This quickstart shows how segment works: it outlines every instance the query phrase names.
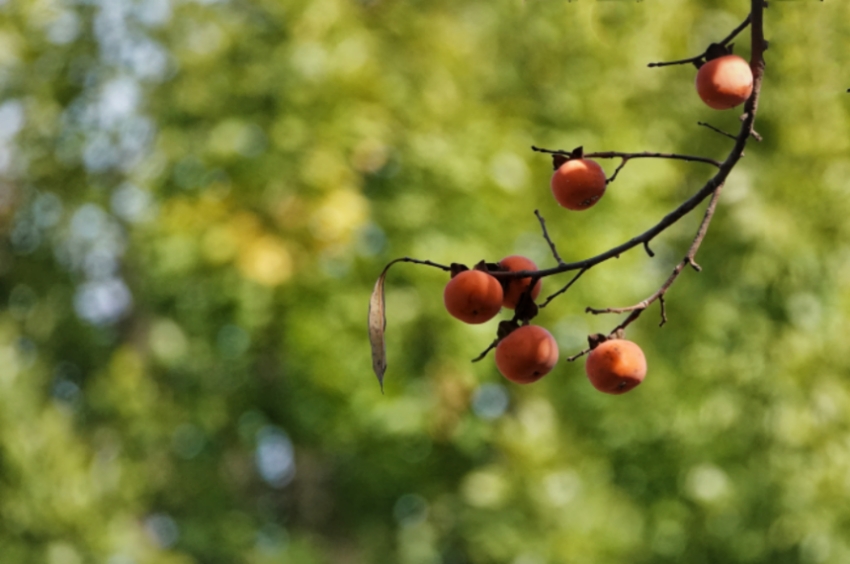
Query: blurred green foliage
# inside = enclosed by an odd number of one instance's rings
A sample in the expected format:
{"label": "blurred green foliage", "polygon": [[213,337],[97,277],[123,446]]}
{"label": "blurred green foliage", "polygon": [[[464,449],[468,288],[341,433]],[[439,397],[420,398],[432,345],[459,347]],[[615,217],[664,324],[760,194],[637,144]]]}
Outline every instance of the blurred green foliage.
{"label": "blurred green foliage", "polygon": [[[842,563],[850,561],[850,322],[850,78],[844,61],[850,35],[850,3],[771,2],[766,14],[768,65],[757,129],[764,135],[732,174],[699,260],[703,273],[686,272],[668,295],[669,324],[659,330],[653,309],[628,331],[647,353],[650,372],[643,386],[623,397],[602,396],[587,383],[581,363],[562,363],[540,383],[523,388],[501,379],[491,360],[469,363],[493,338],[496,323],[464,327],[442,310],[443,272],[407,264],[393,267],[387,283],[389,369],[384,397],[372,374],[364,321],[369,293],[384,264],[398,255],[469,264],[521,252],[545,266],[552,263],[532,211],[540,208],[566,261],[594,255],[647,228],[705,182],[711,170],[690,163],[632,161],[593,210],[578,215],[556,207],[547,188],[552,164],[529,145],[568,149],[684,152],[722,158],[731,144],[695,122],[736,130],[737,112],[712,112],[696,98],[692,66],[648,70],[646,63],[695,55],[743,20],[749,1],[717,0],[683,3],[513,0],[1,0],[0,19],[0,560],[3,564],[546,563]],[[587,334],[613,328],[616,318],[586,316],[583,308],[628,305],[655,291],[684,251],[699,219],[695,213],[655,241],[653,260],[637,250],[593,270],[540,316],[568,356],[581,349]],[[736,52],[748,54],[745,33]]]}

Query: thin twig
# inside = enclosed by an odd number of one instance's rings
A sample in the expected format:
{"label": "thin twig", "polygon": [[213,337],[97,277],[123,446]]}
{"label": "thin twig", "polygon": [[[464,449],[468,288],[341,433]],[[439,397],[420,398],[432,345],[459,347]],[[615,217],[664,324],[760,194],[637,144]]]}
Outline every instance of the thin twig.
{"label": "thin twig", "polygon": [[722,45],[727,45],[742,31],[752,22],[752,11],[739,26],[732,30],[729,35],[723,39],[720,43]]}
{"label": "thin twig", "polygon": [[625,157],[623,157],[621,162],[615,170],[611,177],[606,180],[606,185],[611,183],[615,180],[619,173],[624,167],[627,163],[629,159]]}
{"label": "thin twig", "polygon": [[627,318],[613,329],[609,334],[609,338],[617,334],[621,335],[627,326],[636,321],[639,316],[643,313],[644,309],[632,311]]}
{"label": "thin twig", "polygon": [[541,226],[544,238],[547,242],[554,257],[558,264],[560,265],[564,264],[563,260],[562,260],[557,251],[556,247],[554,243],[551,239],[548,233],[545,221],[541,214],[540,215],[539,210],[535,209],[534,213],[537,217]]}
{"label": "thin twig", "polygon": [[[756,141],[761,142],[763,141],[763,137],[754,129],[752,129],[750,133],[750,134]],[[745,117],[746,119],[746,114],[742,114],[739,118],[740,121],[744,121]]]}
{"label": "thin twig", "polygon": [[737,138],[735,136],[716,127],[710,124],[701,121],[696,123],[698,126],[702,126],[710,129],[718,133],[734,140]]}
{"label": "thin twig", "polygon": [[416,259],[408,257],[402,257],[395,262],[406,262],[423,265],[435,267],[445,271],[451,272],[451,267],[447,266],[428,260],[424,260]]}
{"label": "thin twig", "polygon": [[[652,152],[636,152],[632,153],[612,151],[585,153],[583,158],[619,158],[627,160],[641,158],[658,158],[680,160],[692,162],[701,162],[709,164],[719,168],[722,164],[717,160],[705,157],[670,153]],[[571,158],[571,151],[546,149],[540,147],[532,146],[531,149],[536,152],[562,156]]]}
{"label": "thin twig", "polygon": [[[702,59],[707,55],[707,51],[705,51],[697,56],[685,59],[667,62],[648,63],[647,67],[659,67],[683,64],[694,63]],[[752,15],[748,15],[746,19],[740,24],[725,38],[720,43],[720,45],[726,46],[742,31],[752,22]]]}
{"label": "thin twig", "polygon": [[566,360],[569,362],[573,362],[579,358],[589,353],[591,349],[587,348],[574,355],[567,358]]}
{"label": "thin twig", "polygon": [[478,362],[484,359],[490,351],[494,349],[498,345],[499,339],[497,338],[477,357],[470,362]]}
{"label": "thin twig", "polygon": [[547,297],[545,301],[538,308],[543,308],[547,306],[553,299],[562,294],[566,292],[588,269],[583,269],[578,271],[570,281],[563,287],[559,290],[553,294]]}
{"label": "thin twig", "polygon": [[696,272],[700,272],[702,271],[702,267],[697,263],[695,261],[692,257],[687,259],[687,264],[689,264]]}

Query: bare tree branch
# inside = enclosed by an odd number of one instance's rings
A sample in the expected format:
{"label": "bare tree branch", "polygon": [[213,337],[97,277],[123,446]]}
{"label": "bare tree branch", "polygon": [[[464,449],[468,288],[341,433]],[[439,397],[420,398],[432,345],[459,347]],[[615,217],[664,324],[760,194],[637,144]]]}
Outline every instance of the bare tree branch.
{"label": "bare tree branch", "polygon": [[[754,127],[765,64],[763,56],[766,45],[763,35],[763,11],[765,4],[762,0],[751,0],[752,42],[751,67],[753,71],[754,81],[753,91],[746,103],[741,128],[737,136],[735,146],[719,171],[712,180],[720,180],[715,188],[697,232],[687,253],[658,291],[638,304],[624,308],[609,308],[602,310],[587,308],[588,313],[619,313],[630,312],[629,316],[611,331],[610,335],[619,334],[630,324],[635,321],[648,306],[655,301],[659,301],[661,313],[660,327],[667,323],[666,307],[664,297],[666,293],[679,276],[686,265],[690,265],[699,272],[702,268],[695,262],[695,256],[706,234],[717,205],[728,171],[724,176],[723,171],[728,165],[730,170],[742,155],[747,141],[750,137],[759,138]],[[567,359],[572,361],[588,353],[590,349],[586,349]]]}
{"label": "bare tree branch", "polygon": [[[533,271],[490,271],[491,275],[502,280],[532,277],[532,282],[527,291],[530,298],[531,288],[539,279],[568,271],[578,271],[564,287],[548,297],[540,307],[545,307],[555,298],[564,293],[588,270],[641,244],[649,256],[655,256],[648,243],[689,213],[710,196],[702,221],[686,254],[660,288],[650,296],[637,304],[622,308],[586,309],[591,313],[626,313],[630,314],[608,334],[621,337],[624,329],[636,320],[654,302],[659,301],[662,327],[667,321],[665,295],[688,264],[698,272],[701,268],[695,259],[715,212],[722,188],[731,171],[742,157],[749,138],[761,139],[754,128],[765,65],[763,56],[767,45],[763,33],[763,12],[766,2],[762,0],[751,0],[751,14],[719,44],[726,45],[746,27],[751,24],[751,67],[753,74],[753,90],[745,105],[738,134],[734,136],[705,123],[698,123],[735,140],[734,145],[723,162],[710,158],[670,153],[642,152],[636,153],[612,152],[584,153],[585,158],[620,158],[621,162],[607,183],[611,183],[630,160],[640,158],[659,158],[708,163],[719,169],[700,189],[644,232],[604,252],[580,261],[568,263],[563,262],[548,232],[545,221],[539,211],[535,211],[545,238],[558,265],[552,268]],[[429,261],[405,257],[393,262],[410,262],[452,271],[451,267]],[[545,149],[532,146],[535,151],[569,159],[580,153]],[[665,63],[650,63],[651,67],[694,62],[705,56],[705,52],[698,57]],[[499,342],[498,338],[473,361],[483,359]],[[523,325],[536,314],[536,306],[530,301],[535,308],[530,314],[523,314]],[[588,353],[589,348],[567,358],[573,361]],[[520,314],[516,312],[513,320],[502,322],[516,325]]]}
{"label": "bare tree branch", "polygon": [[[724,40],[724,45],[747,25],[752,23],[751,67],[753,72],[753,91],[745,106],[738,135],[733,137],[735,144],[725,160],[719,166],[718,172],[696,193],[647,231],[612,249],[583,261],[563,264],[557,268],[536,272],[540,277],[569,270],[580,270],[565,288],[547,299],[545,306],[554,297],[565,291],[577,280],[579,276],[595,265],[615,257],[639,244],[643,244],[648,254],[654,256],[648,245],[653,238],[691,211],[703,200],[711,194],[711,199],[707,207],[702,221],[687,253],[662,286],[653,294],[638,304],[622,308],[586,309],[592,313],[630,313],[627,317],[611,331],[609,335],[622,335],[622,331],[637,319],[655,301],[659,302],[661,313],[660,327],[667,322],[665,295],[687,264],[699,272],[701,268],[695,260],[695,256],[704,239],[716,209],[722,188],[729,174],[743,155],[744,149],[749,138],[760,139],[754,128],[764,69],[763,55],[766,46],[763,34],[763,0],[751,0],[751,14],[744,23]],[[573,361],[590,352],[588,347],[566,360]],[[624,159],[617,171],[621,169],[629,157],[617,155]],[[514,276],[522,276],[528,274],[519,272]],[[559,155],[568,156],[560,152],[554,152]]]}
{"label": "bare tree branch", "polygon": [[660,301],[662,305],[662,326],[666,321],[666,314],[663,301],[664,296],[688,264],[695,265],[694,258],[706,234],[717,205],[722,189],[722,185],[714,193],[706,209],[703,219],[691,245],[685,257],[677,264],[672,273],[658,290],[647,298],[636,304],[630,306],[617,308],[597,308],[587,307],[585,312],[597,315],[612,313],[616,314],[629,312],[633,312],[624,322],[616,327],[612,333],[619,329],[623,329],[639,317],[641,313],[656,301]]}
{"label": "bare tree branch", "polygon": [[[617,246],[597,255],[581,261],[561,264],[553,268],[536,271],[498,272],[492,273],[494,277],[512,279],[535,275],[541,278],[573,270],[586,270],[609,259],[614,258],[638,245],[649,243],[657,236],[691,211],[721,186],[741,157],[748,140],[752,134],[764,70],[764,42],[762,24],[763,0],[751,0],[753,6],[752,25],[752,51],[751,66],[754,78],[752,94],[745,104],[744,112],[739,132],[735,139],[735,145],[722,163],[702,157],[659,153],[625,153],[615,152],[593,153],[584,156],[602,158],[640,158],[644,157],[673,158],[718,164],[719,170],[697,192],[660,220],[657,224],[640,234]],[[534,151],[569,156],[566,151],[555,151],[533,147]],[[691,262],[692,266],[699,266]]]}

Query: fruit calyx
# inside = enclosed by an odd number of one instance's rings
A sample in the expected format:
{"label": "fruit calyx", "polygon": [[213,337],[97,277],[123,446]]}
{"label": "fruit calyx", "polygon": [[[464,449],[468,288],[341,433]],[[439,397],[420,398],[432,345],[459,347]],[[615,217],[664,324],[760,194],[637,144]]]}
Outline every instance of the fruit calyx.
{"label": "fruit calyx", "polygon": [[458,263],[450,263],[450,275],[452,279],[462,272],[469,270],[469,269],[466,265]]}
{"label": "fruit calyx", "polygon": [[[492,272],[505,271],[496,263],[489,263],[484,260],[481,260],[473,266],[472,270],[478,270],[488,274]],[[450,263],[450,277],[453,278],[462,272],[469,270],[471,269],[462,263]]]}
{"label": "fruit calyx", "polygon": [[712,42],[706,50],[704,57],[693,62],[694,66],[698,69],[708,62],[715,59],[733,54],[734,43],[727,46]]}
{"label": "fruit calyx", "polygon": [[557,171],[560,167],[562,165],[569,160],[580,159],[584,159],[583,146],[579,146],[572,150],[568,155],[560,154],[552,154],[553,166],[553,170]]}
{"label": "fruit calyx", "polygon": [[497,335],[498,343],[514,331],[519,328],[519,323],[515,320],[505,320],[498,323]]}
{"label": "fruit calyx", "polygon": [[589,350],[593,350],[603,343],[609,340],[621,340],[625,338],[625,332],[623,328],[618,328],[609,335],[599,333],[590,335],[588,337]]}
{"label": "fruit calyx", "polygon": [[530,293],[532,286],[531,284],[521,295],[517,303],[515,310],[515,319],[523,322],[527,324],[530,320],[537,316],[539,308],[531,297]]}

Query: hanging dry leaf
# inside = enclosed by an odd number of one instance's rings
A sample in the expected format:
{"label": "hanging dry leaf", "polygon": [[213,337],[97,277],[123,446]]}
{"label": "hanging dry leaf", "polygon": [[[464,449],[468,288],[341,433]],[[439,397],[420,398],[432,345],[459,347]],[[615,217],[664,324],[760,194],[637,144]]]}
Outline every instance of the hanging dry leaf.
{"label": "hanging dry leaf", "polygon": [[372,364],[383,394],[383,378],[387,367],[385,337],[386,322],[384,285],[387,272],[391,266],[402,259],[397,259],[390,262],[385,268],[376,282],[370,300],[368,318],[369,336],[372,354]]}

